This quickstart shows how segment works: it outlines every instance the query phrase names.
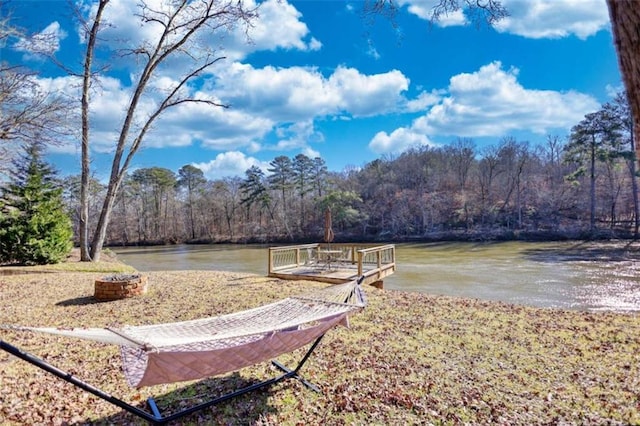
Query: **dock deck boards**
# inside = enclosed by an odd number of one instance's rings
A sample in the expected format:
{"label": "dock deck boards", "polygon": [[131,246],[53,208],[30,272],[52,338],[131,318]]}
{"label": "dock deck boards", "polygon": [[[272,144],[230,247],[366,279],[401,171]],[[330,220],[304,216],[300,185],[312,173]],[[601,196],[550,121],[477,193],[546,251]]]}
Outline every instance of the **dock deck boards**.
{"label": "dock deck boards", "polygon": [[357,278],[358,269],[356,265],[338,265],[330,267],[323,265],[305,265],[303,266],[297,266],[272,272],[271,275],[281,278],[288,279],[309,279],[317,281],[333,283],[341,283],[350,281]]}

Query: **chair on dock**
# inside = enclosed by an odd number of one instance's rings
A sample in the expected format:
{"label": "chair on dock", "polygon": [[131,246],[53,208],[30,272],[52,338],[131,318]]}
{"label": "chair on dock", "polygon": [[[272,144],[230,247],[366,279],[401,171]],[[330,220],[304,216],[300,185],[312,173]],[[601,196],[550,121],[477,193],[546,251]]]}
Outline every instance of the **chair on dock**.
{"label": "chair on dock", "polygon": [[307,248],[306,251],[307,254],[306,259],[304,263],[305,266],[316,267],[317,267],[319,261],[318,257],[318,253],[317,249],[311,248]]}

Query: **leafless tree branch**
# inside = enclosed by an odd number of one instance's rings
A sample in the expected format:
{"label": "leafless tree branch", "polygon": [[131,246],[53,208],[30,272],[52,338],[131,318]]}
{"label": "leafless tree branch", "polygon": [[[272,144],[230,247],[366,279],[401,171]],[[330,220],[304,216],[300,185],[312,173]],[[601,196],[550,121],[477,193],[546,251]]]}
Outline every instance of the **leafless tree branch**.
{"label": "leafless tree branch", "polygon": [[[103,206],[92,242],[91,253],[92,260],[97,260],[103,244],[109,219],[119,188],[132,159],[140,147],[148,131],[163,112],[169,108],[186,103],[202,103],[215,106],[224,106],[210,100],[178,96],[187,84],[224,57],[214,57],[209,50],[197,45],[196,34],[206,31],[212,34],[219,30],[232,28],[239,24],[249,24],[256,15],[255,9],[246,11],[241,0],[228,0],[223,2],[216,0],[201,0],[197,1],[182,0],[172,2],[164,8],[156,10],[143,0],[140,5],[140,18],[144,25],[160,25],[162,29],[158,39],[153,46],[147,43],[125,52],[124,55],[132,55],[143,59],[143,68],[138,77],[115,148],[109,183]],[[185,55],[191,60],[193,68],[184,75],[169,91],[151,115],[145,119],[140,129],[131,140],[131,134],[139,104],[142,98],[149,95],[152,89],[148,85],[157,72],[159,67],[176,55]]]}

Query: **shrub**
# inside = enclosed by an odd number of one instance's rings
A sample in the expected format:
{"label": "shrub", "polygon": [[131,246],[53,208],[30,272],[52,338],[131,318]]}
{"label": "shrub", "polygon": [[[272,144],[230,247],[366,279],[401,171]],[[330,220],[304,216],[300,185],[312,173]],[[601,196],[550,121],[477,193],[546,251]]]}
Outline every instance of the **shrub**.
{"label": "shrub", "polygon": [[41,159],[41,146],[35,143],[28,146],[24,155],[15,161],[11,180],[3,190],[3,203],[0,214],[0,263],[15,263],[28,265],[57,263],[66,258],[72,248],[72,238],[73,234],[71,221],[65,211],[62,199],[62,190],[57,184],[54,170]]}

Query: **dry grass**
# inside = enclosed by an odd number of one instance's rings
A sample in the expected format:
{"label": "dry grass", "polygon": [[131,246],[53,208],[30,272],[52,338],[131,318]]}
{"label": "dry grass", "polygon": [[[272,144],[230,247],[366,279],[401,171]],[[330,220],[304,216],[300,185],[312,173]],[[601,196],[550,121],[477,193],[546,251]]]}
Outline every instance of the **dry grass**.
{"label": "dry grass", "polygon": [[[321,386],[323,394],[312,393],[295,381],[284,382],[269,389],[250,394],[184,419],[181,424],[614,424],[640,424],[640,319],[636,314],[596,313],[537,309],[489,302],[367,289],[369,307],[352,318],[352,328],[332,330],[302,371],[307,378]],[[0,324],[58,326],[101,326],[117,324],[141,324],[191,319],[249,308],[322,284],[307,282],[288,282],[248,274],[199,271],[149,273],[149,294],[136,298],[103,303],[93,301],[93,280],[103,272],[70,272],[0,276]],[[121,373],[117,348],[59,337],[1,331],[2,339],[21,347],[124,400],[144,407],[145,398],[152,395],[168,412],[215,394],[273,375],[269,364],[255,366],[227,376],[198,382],[157,386],[139,390],[128,388]],[[141,423],[136,418],[2,351],[0,355],[0,424],[116,424]]]}
{"label": "dry grass", "polygon": [[103,249],[100,262],[80,262],[80,253],[78,248],[72,250],[65,262],[47,265],[23,266],[7,266],[0,264],[0,275],[18,274],[27,273],[66,272],[92,272],[107,273],[112,272],[116,273],[120,272],[124,273],[136,271],[133,267],[119,262],[114,252],[109,249]]}

